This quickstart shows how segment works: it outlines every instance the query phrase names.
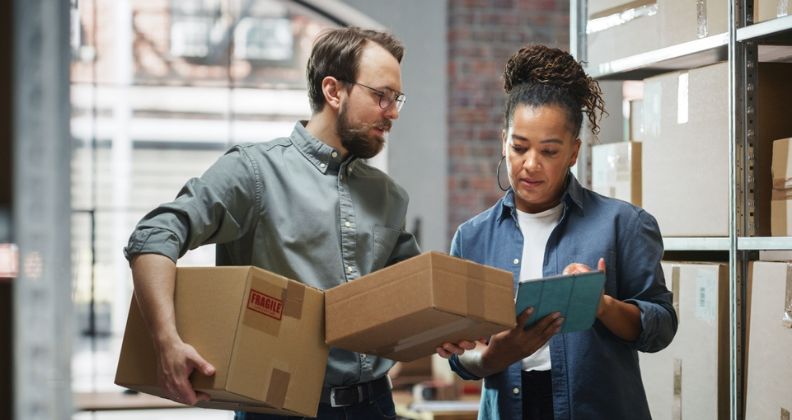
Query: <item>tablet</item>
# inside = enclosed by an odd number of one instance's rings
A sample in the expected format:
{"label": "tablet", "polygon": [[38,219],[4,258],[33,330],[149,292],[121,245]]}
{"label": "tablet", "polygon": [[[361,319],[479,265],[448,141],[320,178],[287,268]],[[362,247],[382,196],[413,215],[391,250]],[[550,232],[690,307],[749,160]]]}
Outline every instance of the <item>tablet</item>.
{"label": "tablet", "polygon": [[588,329],[593,325],[605,281],[605,273],[601,271],[592,271],[592,272],[553,276],[538,279],[519,282],[516,300],[516,312],[518,316],[529,307],[534,307],[534,313],[527,322],[526,327],[530,327],[545,316],[554,312],[560,312],[565,320],[559,333],[566,333]]}

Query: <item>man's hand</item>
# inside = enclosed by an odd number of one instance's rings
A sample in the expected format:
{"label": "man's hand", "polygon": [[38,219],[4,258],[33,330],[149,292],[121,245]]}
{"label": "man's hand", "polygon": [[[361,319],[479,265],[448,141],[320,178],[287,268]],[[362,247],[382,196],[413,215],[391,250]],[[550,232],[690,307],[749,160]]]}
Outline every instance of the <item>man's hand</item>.
{"label": "man's hand", "polygon": [[[442,357],[447,359],[451,357],[453,354],[460,355],[464,354],[465,351],[472,350],[476,347],[476,341],[471,341],[463,340],[457,343],[453,343],[447,342],[436,348],[436,352]],[[484,342],[484,339],[479,339],[480,342]]]}
{"label": "man's hand", "polygon": [[209,376],[214,375],[216,369],[198,354],[192,346],[180,341],[171,345],[162,348],[159,354],[158,377],[160,385],[166,392],[168,398],[174,401],[189,405],[194,405],[199,401],[209,400],[209,395],[202,392],[196,392],[192,387],[189,377],[194,370],[198,370],[201,374]]}
{"label": "man's hand", "polygon": [[494,335],[490,340],[489,344],[482,354],[482,367],[489,371],[499,372],[505,369],[510,365],[534,353],[547,343],[552,336],[559,332],[564,320],[559,312],[552,313],[544,317],[532,326],[526,329],[526,325],[534,310],[531,306],[523,312],[517,319],[517,325],[513,328]]}

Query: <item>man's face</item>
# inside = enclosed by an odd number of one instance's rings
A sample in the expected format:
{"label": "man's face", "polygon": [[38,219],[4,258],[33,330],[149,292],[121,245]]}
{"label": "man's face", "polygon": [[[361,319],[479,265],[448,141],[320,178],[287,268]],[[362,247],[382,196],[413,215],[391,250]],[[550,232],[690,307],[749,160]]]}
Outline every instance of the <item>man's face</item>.
{"label": "man's face", "polygon": [[[376,156],[383,148],[387,134],[391,129],[392,121],[398,118],[399,112],[394,103],[383,110],[380,105],[380,96],[373,90],[357,84],[349,84],[348,95],[342,99],[337,120],[336,128],[342,144],[353,156],[366,159]],[[386,50],[374,42],[368,42],[361,55],[358,76],[356,82],[382,92],[390,94],[401,91],[400,67],[398,61]]]}

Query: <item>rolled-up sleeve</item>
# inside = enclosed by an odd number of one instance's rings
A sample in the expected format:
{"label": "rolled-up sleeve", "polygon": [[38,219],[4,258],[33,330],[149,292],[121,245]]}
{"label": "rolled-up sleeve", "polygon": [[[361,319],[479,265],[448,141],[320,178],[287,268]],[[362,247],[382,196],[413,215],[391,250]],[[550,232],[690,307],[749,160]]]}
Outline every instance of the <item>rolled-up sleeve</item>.
{"label": "rolled-up sleeve", "polygon": [[663,253],[662,237],[656,220],[643,210],[638,210],[630,220],[619,249],[619,299],[637,306],[641,313],[641,332],[637,340],[631,344],[636,350],[644,352],[657,352],[670,344],[676,332],[678,323],[677,316],[672,304],[672,294],[666,286],[661,264]]}
{"label": "rolled-up sleeve", "polygon": [[209,243],[221,243],[237,239],[243,235],[255,221],[262,187],[258,171],[253,162],[241,147],[235,147],[225,154],[200,177],[189,180],[179,193],[174,201],[161,205],[143,217],[134,230],[124,251],[126,258],[130,259],[136,255],[151,253],[163,255],[175,261],[190,249]]}

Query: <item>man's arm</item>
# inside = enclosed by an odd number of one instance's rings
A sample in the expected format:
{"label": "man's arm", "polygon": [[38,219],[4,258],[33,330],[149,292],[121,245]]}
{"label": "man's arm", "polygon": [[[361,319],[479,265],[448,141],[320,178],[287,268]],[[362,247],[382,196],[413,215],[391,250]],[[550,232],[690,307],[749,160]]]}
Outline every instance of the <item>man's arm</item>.
{"label": "man's arm", "polygon": [[158,357],[158,377],[160,384],[167,394],[168,398],[178,402],[193,405],[202,400],[209,400],[209,395],[194,391],[189,380],[190,375],[195,368],[205,375],[213,375],[216,369],[200,356],[192,346],[183,342],[177,331],[173,298],[175,289],[176,265],[170,258],[157,254],[141,254],[133,257],[131,263],[136,299],[144,319],[151,334]]}

